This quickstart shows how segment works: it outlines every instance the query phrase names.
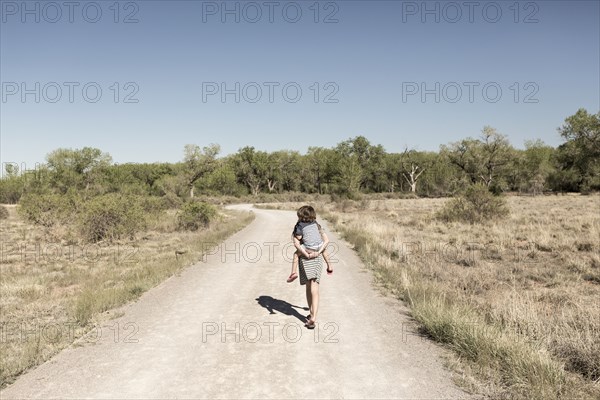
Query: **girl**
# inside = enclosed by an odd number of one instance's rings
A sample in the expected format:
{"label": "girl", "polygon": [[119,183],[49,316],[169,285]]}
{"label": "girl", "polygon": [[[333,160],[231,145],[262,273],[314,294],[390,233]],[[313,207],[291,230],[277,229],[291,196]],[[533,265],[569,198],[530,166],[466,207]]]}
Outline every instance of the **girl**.
{"label": "girl", "polygon": [[[292,272],[287,282],[291,282],[297,278],[296,272],[298,264],[300,264],[300,285],[306,285],[306,295],[310,313],[307,317],[307,321],[306,326],[310,329],[314,328],[317,315],[319,300],[319,285],[322,266],[322,260],[318,257],[321,253],[327,265],[327,274],[333,273],[328,255],[325,250],[329,242],[328,237],[316,221],[316,212],[312,206],[304,206],[297,210],[298,222],[294,228],[293,235],[294,244],[297,250],[294,255],[292,266]],[[300,261],[300,255],[304,256]]]}

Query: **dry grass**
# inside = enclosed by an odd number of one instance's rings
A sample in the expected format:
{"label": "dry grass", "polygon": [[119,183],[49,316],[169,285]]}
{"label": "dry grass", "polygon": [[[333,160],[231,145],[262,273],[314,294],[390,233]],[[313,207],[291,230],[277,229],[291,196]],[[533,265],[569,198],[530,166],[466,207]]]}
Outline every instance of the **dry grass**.
{"label": "dry grass", "polygon": [[84,335],[103,320],[111,317],[109,310],[136,299],[144,292],[201,258],[204,244],[219,242],[248,224],[253,218],[253,214],[229,211],[224,212],[220,221],[201,231],[192,232],[177,232],[174,211],[152,222],[152,228],[134,242],[86,245],[72,241],[59,240],[61,227],[43,231],[20,220],[14,206],[8,206],[9,218],[1,221],[0,236],[2,247],[0,270],[0,388],[10,383],[25,370],[39,364]]}
{"label": "dry grass", "polygon": [[424,333],[453,349],[456,356],[452,363],[463,375],[462,381],[471,390],[496,398],[600,398],[600,196],[509,197],[510,218],[478,225],[440,222],[433,217],[448,199],[382,200],[345,201],[340,204],[320,204],[320,209],[373,269],[381,286],[410,304],[414,318],[421,324]]}

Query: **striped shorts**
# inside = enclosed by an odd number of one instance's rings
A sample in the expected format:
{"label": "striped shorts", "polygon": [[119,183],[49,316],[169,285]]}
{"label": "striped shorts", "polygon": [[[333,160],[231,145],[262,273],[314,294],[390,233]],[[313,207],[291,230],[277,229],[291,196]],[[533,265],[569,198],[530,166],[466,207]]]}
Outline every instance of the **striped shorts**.
{"label": "striped shorts", "polygon": [[318,257],[313,259],[308,259],[301,257],[299,259],[300,285],[305,285],[309,279],[310,280],[315,279],[318,284],[320,281],[321,273],[323,265],[323,260],[322,255]]}

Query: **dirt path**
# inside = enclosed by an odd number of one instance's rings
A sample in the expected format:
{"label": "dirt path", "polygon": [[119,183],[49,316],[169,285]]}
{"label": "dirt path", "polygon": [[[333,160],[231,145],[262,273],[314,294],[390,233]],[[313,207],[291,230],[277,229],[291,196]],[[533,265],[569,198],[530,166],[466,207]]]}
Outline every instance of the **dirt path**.
{"label": "dirt path", "polygon": [[319,329],[312,331],[305,329],[301,318],[306,314],[304,289],[297,281],[290,285],[285,282],[290,265],[282,250],[286,247],[295,218],[294,213],[285,211],[256,210],[256,221],[213,250],[214,254],[143,295],[139,301],[123,308],[124,315],[99,328],[100,338],[82,346],[73,346],[20,378],[0,394],[0,398],[229,398],[464,398],[468,396],[454,386],[441,364],[437,346],[412,334],[414,327],[404,315],[405,309],[394,300],[382,296],[370,285],[371,277],[354,252],[329,231],[330,238],[337,247],[335,273],[322,279]]}

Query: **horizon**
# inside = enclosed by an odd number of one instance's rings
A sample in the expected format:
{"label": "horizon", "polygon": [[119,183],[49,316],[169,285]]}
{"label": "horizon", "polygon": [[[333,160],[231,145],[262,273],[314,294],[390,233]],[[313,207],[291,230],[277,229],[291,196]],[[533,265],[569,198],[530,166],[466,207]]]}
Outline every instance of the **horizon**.
{"label": "horizon", "polygon": [[[35,171],[39,167],[46,165],[46,160],[47,155],[54,151],[59,149],[78,150],[89,146],[83,146],[79,148],[68,147],[53,149],[44,157],[44,161],[36,161],[32,164],[9,162],[11,161],[2,161],[2,169],[0,172],[0,177],[4,177],[6,173],[4,167],[7,165],[19,165],[18,173]],[[115,161],[110,153],[100,149],[104,153],[108,154],[112,158],[111,165],[138,164],[171,164],[184,163],[183,156],[183,147],[182,150],[182,158],[174,161]],[[269,151],[258,148],[254,146],[247,147],[254,147],[256,151],[263,151],[269,154],[275,152],[283,151],[296,152],[303,156],[308,155],[308,148],[303,151],[288,149],[277,149]],[[438,146],[438,150],[422,150],[407,148],[406,151],[415,151],[419,153],[430,153],[439,154],[441,146],[450,143],[445,143]],[[216,159],[224,159],[238,153],[241,148],[234,152],[225,154],[218,152]],[[510,138],[507,138],[511,146],[518,151],[523,151],[527,148],[525,146],[519,147],[510,142]],[[401,154],[405,151],[389,151],[382,145],[386,154]],[[320,146],[319,147],[334,149],[338,143],[328,147]],[[477,140],[478,136],[463,137],[463,139],[473,138]],[[546,145],[555,149],[558,147],[552,146],[545,142],[542,142]],[[376,146],[381,144],[370,142],[371,145]],[[27,168],[27,165],[34,165],[33,169]],[[344,141],[353,139],[357,137],[353,137],[342,140]],[[530,141],[538,140],[534,138]],[[219,143],[213,143],[219,145]]]}

